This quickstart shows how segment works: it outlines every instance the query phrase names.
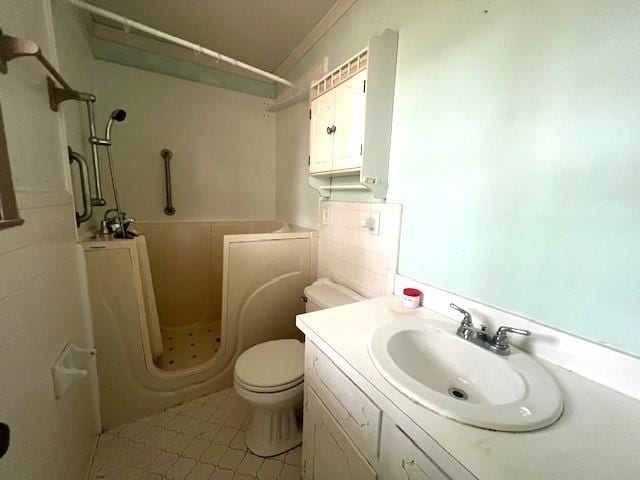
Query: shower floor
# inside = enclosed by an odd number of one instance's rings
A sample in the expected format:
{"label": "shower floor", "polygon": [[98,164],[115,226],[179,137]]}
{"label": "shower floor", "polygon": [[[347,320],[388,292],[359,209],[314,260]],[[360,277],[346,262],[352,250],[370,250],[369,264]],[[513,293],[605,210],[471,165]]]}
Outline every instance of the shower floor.
{"label": "shower floor", "polygon": [[212,323],[210,324],[199,324],[191,326],[181,327],[162,327],[161,329],[164,351],[157,361],[157,366],[164,370],[178,370],[196,366],[207,360],[211,359],[217,352],[220,346],[220,323]]}

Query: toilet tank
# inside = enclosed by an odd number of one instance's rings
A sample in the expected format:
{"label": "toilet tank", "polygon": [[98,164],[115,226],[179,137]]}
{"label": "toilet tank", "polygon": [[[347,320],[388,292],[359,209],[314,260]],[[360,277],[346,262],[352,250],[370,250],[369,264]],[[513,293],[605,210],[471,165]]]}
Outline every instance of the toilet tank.
{"label": "toilet tank", "polygon": [[321,278],[303,290],[306,298],[306,311],[311,312],[337,306],[365,300],[366,299],[354,291],[344,286],[338,284],[327,278]]}

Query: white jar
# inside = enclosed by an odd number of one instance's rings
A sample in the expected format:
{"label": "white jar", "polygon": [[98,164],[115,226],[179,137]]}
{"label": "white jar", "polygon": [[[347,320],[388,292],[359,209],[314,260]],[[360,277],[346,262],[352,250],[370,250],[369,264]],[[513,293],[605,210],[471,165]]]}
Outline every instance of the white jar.
{"label": "white jar", "polygon": [[422,293],[420,290],[413,288],[405,288],[403,291],[403,303],[406,308],[414,309],[419,307],[421,302]]}

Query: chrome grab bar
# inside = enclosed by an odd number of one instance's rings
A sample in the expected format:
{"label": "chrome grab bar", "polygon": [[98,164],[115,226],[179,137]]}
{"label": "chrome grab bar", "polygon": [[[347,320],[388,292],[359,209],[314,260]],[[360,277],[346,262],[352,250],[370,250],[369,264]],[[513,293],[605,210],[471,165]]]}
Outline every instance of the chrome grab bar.
{"label": "chrome grab bar", "polygon": [[82,213],[76,212],[76,222],[77,226],[89,220],[92,215],[92,203],[89,179],[89,171],[87,163],[84,157],[75,151],[70,147],[68,147],[69,164],[77,163],[79,167],[82,199],[83,208]]}
{"label": "chrome grab bar", "polygon": [[168,149],[161,149],[161,155],[164,161],[165,177],[166,207],[165,205],[164,212],[165,214],[170,216],[175,214],[175,209],[172,203],[171,171],[170,162],[173,156],[173,152]]}

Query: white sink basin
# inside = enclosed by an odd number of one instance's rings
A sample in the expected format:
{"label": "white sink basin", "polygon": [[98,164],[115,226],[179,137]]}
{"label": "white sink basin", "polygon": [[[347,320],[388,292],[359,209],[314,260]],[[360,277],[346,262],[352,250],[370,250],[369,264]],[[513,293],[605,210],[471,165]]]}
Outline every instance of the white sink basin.
{"label": "white sink basin", "polygon": [[498,355],[430,324],[425,319],[406,319],[391,323],[374,332],[369,347],[370,356],[380,373],[400,391],[415,401],[441,415],[463,423],[493,430],[508,431],[528,431],[545,427],[559,418],[563,410],[563,399],[556,382],[536,360],[513,346],[509,356]]}

